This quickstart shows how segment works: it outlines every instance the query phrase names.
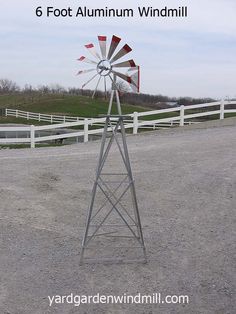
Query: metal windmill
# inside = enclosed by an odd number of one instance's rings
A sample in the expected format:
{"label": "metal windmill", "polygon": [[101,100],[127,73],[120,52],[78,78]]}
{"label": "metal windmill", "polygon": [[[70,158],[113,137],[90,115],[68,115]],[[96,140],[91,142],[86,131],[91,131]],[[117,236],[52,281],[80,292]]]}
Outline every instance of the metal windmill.
{"label": "metal windmill", "polygon": [[[95,71],[95,73],[83,86],[83,88],[97,77],[98,80],[93,95],[94,96],[98,88],[100,82],[103,80],[105,92],[107,91],[107,79],[111,84],[111,89],[110,98],[107,115],[105,117],[105,122],[96,174],[92,192],[91,200],[88,212],[80,259],[80,265],[86,260],[92,262],[109,261],[113,262],[126,261],[139,261],[146,262],[146,254],[135,188],[128,152],[124,123],[124,118],[128,118],[122,115],[119,94],[117,86],[117,77],[129,83],[134,91],[139,91],[139,68],[132,59],[116,63],[121,58],[133,50],[126,43],[122,48],[118,50],[118,46],[121,40],[118,36],[113,36],[107,52],[107,36],[98,36],[101,55],[97,51],[93,44],[84,45],[95,58],[91,59],[82,56],[77,60],[93,65],[93,68],[78,71],[78,75]],[[119,154],[124,170],[106,170],[109,159],[112,144],[116,144],[119,150],[114,153]],[[125,249],[124,253],[113,253],[109,248],[109,253],[112,254],[112,258],[97,258],[97,253],[100,253],[99,244],[104,248],[106,240],[110,240],[112,249],[117,248],[119,252]],[[125,257],[131,249],[137,249],[140,253],[135,253],[134,257],[126,259]],[[111,112],[115,97],[116,103],[117,114],[112,116]],[[92,248],[95,256],[89,258],[85,256],[85,251],[90,253]],[[122,245],[116,246],[117,242],[123,241]],[[130,202],[124,203],[128,195]],[[89,246],[95,241],[96,247]],[[125,71],[127,73],[118,72],[118,69]],[[98,196],[99,191],[102,197]]]}

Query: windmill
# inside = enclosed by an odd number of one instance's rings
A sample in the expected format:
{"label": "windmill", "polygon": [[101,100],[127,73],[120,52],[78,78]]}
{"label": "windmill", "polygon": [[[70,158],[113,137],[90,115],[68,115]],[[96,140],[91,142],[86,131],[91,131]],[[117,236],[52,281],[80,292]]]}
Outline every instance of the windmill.
{"label": "windmill", "polygon": [[[126,44],[119,49],[121,38],[113,35],[109,48],[107,49],[107,36],[98,36],[98,40],[100,48],[101,54],[98,53],[94,45],[90,43],[85,46],[93,58],[89,58],[82,56],[77,60],[91,65],[89,69],[81,70],[77,73],[78,75],[92,73],[92,77],[83,84],[82,89],[94,80],[96,80],[96,86],[93,93],[93,98],[102,80],[103,81],[105,93],[107,92],[107,83],[111,82],[111,91],[107,115],[104,117],[105,121],[98,163],[92,191],[91,199],[88,211],[80,258],[80,265],[86,260],[88,262],[128,262],[139,261],[146,262],[146,254],[134,182],[130,162],[126,140],[124,119],[128,117],[122,115],[120,100],[117,85],[117,77],[130,84],[133,91],[138,92],[140,79],[139,68],[132,59],[125,61],[118,61],[133,50]],[[92,250],[99,254],[98,246],[92,247],[90,246],[92,242],[96,242],[100,244],[104,247],[105,240],[111,240],[112,249],[117,248],[120,250],[124,249],[123,253],[112,253],[112,257],[101,258],[96,256],[86,257],[84,252]],[[112,144],[116,144],[118,149],[115,153],[120,157],[123,167],[122,171],[117,169],[110,171],[105,170],[110,154]],[[135,257],[129,258],[125,256],[129,249],[138,249],[142,254],[134,254]],[[114,102],[114,96],[116,101],[117,115],[112,115],[111,113]],[[123,205],[129,191],[131,202]],[[116,248],[115,244],[122,239],[124,243]],[[102,197],[98,197],[99,191]]]}

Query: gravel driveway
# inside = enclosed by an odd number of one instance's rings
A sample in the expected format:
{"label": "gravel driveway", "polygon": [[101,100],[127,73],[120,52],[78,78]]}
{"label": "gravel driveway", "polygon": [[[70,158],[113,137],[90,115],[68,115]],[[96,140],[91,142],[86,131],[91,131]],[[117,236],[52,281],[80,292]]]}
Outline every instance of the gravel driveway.
{"label": "gravel driveway", "polygon": [[[100,142],[93,142],[62,147],[0,151],[0,284],[0,314],[33,314],[56,313],[60,314],[85,313],[137,313],[234,314],[236,306],[235,292],[236,288],[236,236],[235,232],[236,208],[236,120],[232,120],[226,127],[223,122],[216,126],[186,127],[133,136],[128,136],[129,149],[136,186],[148,258],[148,264],[88,265],[79,266],[79,256],[85,220]],[[160,293],[164,295],[189,295],[189,304],[109,304],[81,304],[78,308],[71,304],[53,304],[50,308],[48,296],[68,294],[81,295],[112,294],[117,295],[128,294],[132,295]],[[110,167],[116,167],[116,155],[114,149],[111,153],[114,162]]]}

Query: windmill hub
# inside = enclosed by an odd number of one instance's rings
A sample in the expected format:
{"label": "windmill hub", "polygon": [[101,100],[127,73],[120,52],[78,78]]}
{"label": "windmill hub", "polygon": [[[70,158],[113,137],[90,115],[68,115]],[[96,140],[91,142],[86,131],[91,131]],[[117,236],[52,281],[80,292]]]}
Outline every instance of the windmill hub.
{"label": "windmill hub", "polygon": [[110,60],[102,60],[98,63],[97,68],[97,70],[98,74],[102,76],[106,76],[110,74],[112,69],[112,66],[110,62],[108,61]]}

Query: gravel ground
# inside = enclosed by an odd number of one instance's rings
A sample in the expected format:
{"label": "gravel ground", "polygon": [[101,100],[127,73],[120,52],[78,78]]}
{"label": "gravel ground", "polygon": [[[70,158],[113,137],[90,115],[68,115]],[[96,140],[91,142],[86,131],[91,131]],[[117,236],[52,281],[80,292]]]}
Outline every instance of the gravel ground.
{"label": "gravel ground", "polygon": [[[236,306],[235,298],[236,284],[235,270],[236,260],[235,242],[236,178],[236,119],[225,122],[214,123],[193,127],[187,127],[128,137],[130,155],[136,186],[148,258],[148,264],[79,265],[79,256],[85,220],[100,142],[94,142],[63,147],[0,151],[0,231],[0,314],[33,314],[56,313],[60,314],[89,313],[162,313],[173,313],[234,314]],[[103,304],[75,306],[71,304],[54,304],[50,307],[47,295],[90,294],[151,294],[156,292],[164,295],[189,295],[189,304],[165,304],[157,305],[145,304],[107,305]],[[111,167],[115,167],[118,161],[114,149],[111,153],[114,162]]]}

